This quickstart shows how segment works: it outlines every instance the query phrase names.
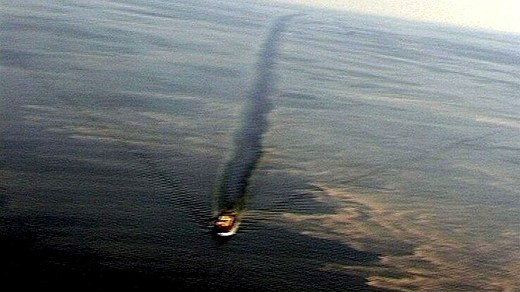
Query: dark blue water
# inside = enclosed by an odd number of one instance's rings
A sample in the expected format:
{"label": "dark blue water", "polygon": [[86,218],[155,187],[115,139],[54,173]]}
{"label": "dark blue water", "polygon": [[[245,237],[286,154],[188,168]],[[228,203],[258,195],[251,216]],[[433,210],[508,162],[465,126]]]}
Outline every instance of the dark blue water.
{"label": "dark blue water", "polygon": [[[169,289],[189,290],[336,291],[391,289],[470,290],[517,290],[520,227],[518,181],[520,62],[518,36],[469,31],[386,19],[250,2],[198,1],[115,1],[56,2],[50,1],[19,1],[4,5],[1,14],[0,240],[3,284],[29,289],[47,287],[58,290]],[[243,221],[236,236],[227,241],[214,240],[209,231],[210,219],[222,203],[241,204]]]}

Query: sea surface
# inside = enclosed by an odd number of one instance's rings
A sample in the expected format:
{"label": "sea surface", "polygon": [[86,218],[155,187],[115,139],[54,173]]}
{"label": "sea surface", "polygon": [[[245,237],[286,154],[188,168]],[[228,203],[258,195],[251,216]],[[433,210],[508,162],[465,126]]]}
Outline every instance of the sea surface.
{"label": "sea surface", "polygon": [[[265,1],[153,0],[80,1],[17,0],[2,1],[0,15],[0,272],[1,286],[23,289],[49,288],[58,291],[158,290],[231,291],[520,291],[520,36],[301,7]],[[216,239],[210,232],[211,221],[224,203],[240,207],[241,224],[237,234],[228,240]]]}

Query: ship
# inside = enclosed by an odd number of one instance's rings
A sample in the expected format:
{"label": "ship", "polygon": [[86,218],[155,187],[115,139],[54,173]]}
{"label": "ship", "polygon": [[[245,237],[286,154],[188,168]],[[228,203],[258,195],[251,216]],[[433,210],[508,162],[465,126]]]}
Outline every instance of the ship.
{"label": "ship", "polygon": [[238,228],[239,223],[238,221],[236,212],[232,210],[225,210],[220,213],[216,219],[213,226],[213,231],[216,235],[221,236],[231,236],[235,234]]}

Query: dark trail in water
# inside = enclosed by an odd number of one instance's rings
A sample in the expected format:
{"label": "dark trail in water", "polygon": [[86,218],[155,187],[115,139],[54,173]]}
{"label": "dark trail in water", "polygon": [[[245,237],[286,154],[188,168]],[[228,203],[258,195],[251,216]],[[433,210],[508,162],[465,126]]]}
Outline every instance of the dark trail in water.
{"label": "dark trail in water", "polygon": [[251,91],[248,96],[248,102],[244,114],[242,127],[235,137],[234,144],[235,149],[232,157],[225,167],[219,190],[219,209],[226,208],[237,209],[240,199],[244,197],[249,179],[262,152],[262,136],[268,127],[267,116],[271,108],[271,104],[268,98],[272,91],[274,86],[273,72],[279,50],[280,38],[289,20],[297,15],[287,15],[277,19],[263,44],[257,65],[257,77]]}

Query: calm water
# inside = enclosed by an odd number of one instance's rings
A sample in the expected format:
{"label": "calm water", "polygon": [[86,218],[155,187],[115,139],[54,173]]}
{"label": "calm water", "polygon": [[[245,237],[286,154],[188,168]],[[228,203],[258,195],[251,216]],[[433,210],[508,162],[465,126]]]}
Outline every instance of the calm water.
{"label": "calm water", "polygon": [[[1,4],[0,231],[2,281],[22,288],[51,287],[60,290],[150,289],[299,291],[310,290],[457,290],[520,291],[520,75],[520,36],[449,28],[389,19],[255,3],[230,4],[226,1],[38,1],[26,0]],[[262,149],[241,202],[245,207],[239,233],[229,241],[217,241],[210,235],[208,225],[222,200],[218,190],[225,179],[226,168],[239,151],[236,135],[251,127],[250,97],[262,79],[262,64],[271,64],[268,97],[267,128],[261,129]],[[302,14],[288,20],[276,44],[276,54],[266,58],[266,44],[281,18],[298,13]]]}

